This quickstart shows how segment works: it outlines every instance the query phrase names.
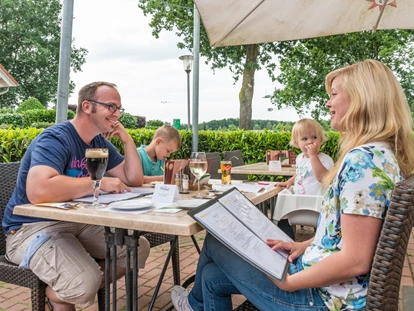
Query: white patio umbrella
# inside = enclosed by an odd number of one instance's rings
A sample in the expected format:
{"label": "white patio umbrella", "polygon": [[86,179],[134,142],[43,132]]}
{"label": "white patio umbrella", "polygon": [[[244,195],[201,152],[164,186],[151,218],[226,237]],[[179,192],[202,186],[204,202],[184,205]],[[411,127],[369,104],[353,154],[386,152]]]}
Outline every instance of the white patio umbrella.
{"label": "white patio umbrella", "polygon": [[384,29],[414,29],[414,0],[409,0],[194,0],[207,33],[212,47],[250,44],[309,38],[369,30]]}

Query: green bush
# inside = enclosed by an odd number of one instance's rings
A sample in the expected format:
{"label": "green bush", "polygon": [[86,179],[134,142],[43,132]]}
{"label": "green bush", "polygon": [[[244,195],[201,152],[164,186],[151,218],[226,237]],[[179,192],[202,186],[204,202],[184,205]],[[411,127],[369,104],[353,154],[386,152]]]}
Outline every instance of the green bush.
{"label": "green bush", "polygon": [[35,137],[40,134],[42,130],[31,128],[21,129],[8,130],[0,129],[0,162],[13,162],[20,161],[27,150],[28,146]]}
{"label": "green bush", "polygon": [[125,128],[132,129],[136,129],[137,127],[137,118],[128,113],[124,112],[125,113],[122,113],[119,119],[119,120]]}
{"label": "green bush", "polygon": [[46,107],[42,105],[38,99],[34,98],[30,98],[26,100],[21,104],[19,106],[16,110],[16,112],[22,112],[31,110],[40,109],[46,110]]}
{"label": "green bush", "polygon": [[[282,150],[293,149],[288,145],[292,134],[289,132],[256,131],[245,131],[241,130],[233,131],[222,131],[200,130],[198,133],[198,150],[206,152],[222,152],[228,150],[241,150],[245,164],[267,161],[266,160],[266,150]],[[42,130],[33,128],[23,129],[15,129],[0,129],[0,162],[19,161],[26,151],[29,144]],[[180,130],[182,141],[182,147],[176,152],[172,154],[171,159],[189,158],[192,150],[192,132],[187,130]],[[138,148],[142,144],[149,145],[156,130],[143,128],[141,129],[127,129]],[[339,133],[335,132],[327,132],[329,139],[322,147],[320,151],[329,155],[335,160],[338,149]],[[124,154],[123,143],[115,138],[109,139],[121,153]],[[251,176],[252,179],[265,178],[262,176]],[[267,176],[270,180],[274,180],[274,177]],[[298,154],[301,150],[296,150]]]}
{"label": "green bush", "polygon": [[158,128],[164,125],[164,122],[160,120],[148,120],[146,123],[146,127],[153,127]]}
{"label": "green bush", "polygon": [[[31,110],[23,112],[23,114],[25,117],[25,121],[26,127],[30,127],[35,123],[55,123],[56,117],[56,110],[51,110],[37,109],[35,110]],[[67,119],[69,120],[74,118],[75,114],[73,111],[69,110],[67,112]]]}
{"label": "green bush", "polygon": [[39,129],[44,129],[51,126],[55,124],[56,123],[42,122],[35,122],[31,124],[31,127]]}
{"label": "green bush", "polygon": [[15,127],[22,128],[26,126],[25,117],[23,114],[17,113],[3,113],[1,114],[0,115],[0,124],[3,125],[7,125],[7,127],[11,126]]}
{"label": "green bush", "polygon": [[0,114],[10,113],[14,113],[15,111],[12,109],[7,108],[4,108],[0,109]]}

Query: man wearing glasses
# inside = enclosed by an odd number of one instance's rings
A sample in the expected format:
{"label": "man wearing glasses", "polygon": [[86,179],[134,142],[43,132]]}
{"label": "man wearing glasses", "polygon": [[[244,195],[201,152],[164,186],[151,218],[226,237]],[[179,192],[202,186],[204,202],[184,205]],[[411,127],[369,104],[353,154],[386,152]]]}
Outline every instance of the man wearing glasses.
{"label": "man wearing glasses", "polygon": [[[7,237],[7,257],[12,262],[31,269],[41,280],[48,284],[46,292],[50,307],[54,310],[75,310],[74,305],[87,306],[93,304],[97,291],[103,283],[103,271],[97,263],[104,264],[105,254],[104,227],[53,221],[32,217],[13,215],[13,206],[30,203],[57,202],[69,201],[92,193],[92,185],[86,166],[85,149],[90,148],[108,148],[109,152],[107,171],[112,177],[104,177],[101,183],[101,191],[120,193],[130,190],[129,186],[141,186],[143,182],[142,166],[133,139],[118,120],[123,110],[120,95],[114,84],[106,82],[94,82],[85,86],[79,91],[77,111],[74,119],[50,127],[33,140],[22,160],[16,188],[6,208],[2,224]],[[141,236],[139,243],[138,259],[139,268],[143,268],[149,253],[149,242]],[[125,275],[125,264],[126,248],[117,248],[118,277]],[[124,156],[106,139],[113,137],[121,140],[124,146]]]}

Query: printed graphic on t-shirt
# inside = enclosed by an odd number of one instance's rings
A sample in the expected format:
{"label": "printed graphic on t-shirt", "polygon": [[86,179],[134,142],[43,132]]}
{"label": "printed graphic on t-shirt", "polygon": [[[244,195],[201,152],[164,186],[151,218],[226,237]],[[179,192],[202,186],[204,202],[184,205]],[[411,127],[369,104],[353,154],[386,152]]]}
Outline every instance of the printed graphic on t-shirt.
{"label": "printed graphic on t-shirt", "polygon": [[72,159],[70,163],[70,167],[65,173],[65,175],[73,177],[85,177],[89,176],[89,175],[86,164],[86,157],[85,157],[80,160],[77,159],[75,155]]}

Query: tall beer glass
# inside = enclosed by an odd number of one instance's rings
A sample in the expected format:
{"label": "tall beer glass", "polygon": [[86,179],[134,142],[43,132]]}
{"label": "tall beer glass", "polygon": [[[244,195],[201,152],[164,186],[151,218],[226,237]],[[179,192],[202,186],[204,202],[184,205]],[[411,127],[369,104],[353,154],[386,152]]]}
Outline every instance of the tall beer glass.
{"label": "tall beer glass", "polygon": [[101,181],[106,170],[108,162],[108,148],[91,148],[86,150],[86,154],[85,152],[87,168],[92,181],[93,191],[93,197],[94,195],[93,203],[88,207],[95,209],[103,206],[98,200]]}

